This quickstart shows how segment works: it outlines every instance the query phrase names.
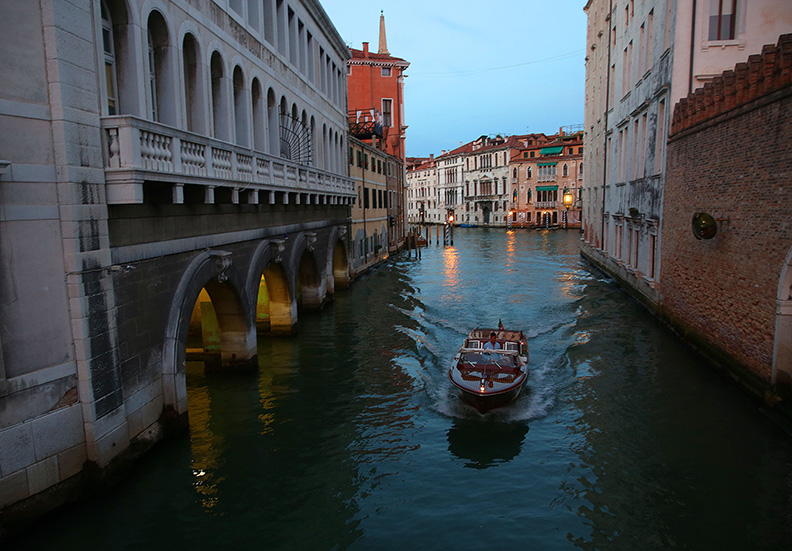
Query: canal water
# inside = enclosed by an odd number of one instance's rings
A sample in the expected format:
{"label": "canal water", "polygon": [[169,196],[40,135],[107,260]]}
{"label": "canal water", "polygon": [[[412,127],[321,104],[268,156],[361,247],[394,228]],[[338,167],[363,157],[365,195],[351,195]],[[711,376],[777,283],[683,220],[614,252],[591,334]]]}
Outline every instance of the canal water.
{"label": "canal water", "polygon": [[[301,316],[298,337],[261,340],[258,374],[232,377],[205,376],[197,363],[188,367],[190,434],[156,447],[119,487],[93,501],[61,511],[11,543],[10,549],[237,549],[628,550],[776,550],[792,548],[792,438],[764,415],[759,405],[701,361],[606,278],[594,272],[580,259],[577,232],[457,229],[453,249],[431,244],[418,262],[401,254],[357,281],[321,313]],[[496,325],[499,321],[528,335],[531,372],[526,392],[507,408],[482,415],[459,402],[446,376],[449,363],[466,334],[476,325]]]}

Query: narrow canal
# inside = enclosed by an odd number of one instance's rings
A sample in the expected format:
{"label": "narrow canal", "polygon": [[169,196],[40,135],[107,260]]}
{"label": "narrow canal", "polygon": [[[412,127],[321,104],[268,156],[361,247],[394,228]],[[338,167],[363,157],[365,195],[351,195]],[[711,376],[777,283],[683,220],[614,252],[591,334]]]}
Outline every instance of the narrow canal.
{"label": "narrow canal", "polygon": [[[419,262],[400,256],[355,282],[320,314],[302,316],[297,338],[261,340],[257,375],[224,378],[203,376],[199,364],[188,367],[190,435],[156,447],[114,492],[50,518],[10,546],[22,549],[242,549],[625,550],[775,550],[792,548],[792,439],[764,416],[760,407],[668,334],[644,310],[580,259],[577,232],[511,232],[462,228],[455,233],[455,248],[428,247]],[[498,320],[529,335],[531,373],[526,391],[513,405],[483,416],[459,402],[445,374],[451,358],[472,326],[497,324]]]}

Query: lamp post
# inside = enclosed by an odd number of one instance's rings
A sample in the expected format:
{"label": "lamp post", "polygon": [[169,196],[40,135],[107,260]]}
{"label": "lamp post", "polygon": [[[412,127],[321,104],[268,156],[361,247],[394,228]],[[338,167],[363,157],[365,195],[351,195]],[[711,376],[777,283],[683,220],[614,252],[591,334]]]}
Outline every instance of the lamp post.
{"label": "lamp post", "polygon": [[568,211],[573,201],[573,196],[571,192],[570,192],[568,188],[564,188],[563,195],[563,203],[565,207],[564,216],[564,229],[566,229],[567,225]]}

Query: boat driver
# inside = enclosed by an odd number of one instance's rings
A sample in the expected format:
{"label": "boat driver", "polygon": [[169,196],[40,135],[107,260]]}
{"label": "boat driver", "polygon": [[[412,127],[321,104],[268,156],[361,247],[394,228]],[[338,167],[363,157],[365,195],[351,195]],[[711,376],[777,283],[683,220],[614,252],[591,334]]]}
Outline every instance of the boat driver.
{"label": "boat driver", "polygon": [[496,334],[495,332],[491,332],[489,341],[488,341],[484,344],[483,349],[502,349],[501,344],[496,341]]}

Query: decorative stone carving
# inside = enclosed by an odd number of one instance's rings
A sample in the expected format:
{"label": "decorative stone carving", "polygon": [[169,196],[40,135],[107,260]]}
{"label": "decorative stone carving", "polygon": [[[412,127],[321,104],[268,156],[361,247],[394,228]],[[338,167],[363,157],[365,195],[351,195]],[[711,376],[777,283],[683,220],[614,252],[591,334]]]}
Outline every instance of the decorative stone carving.
{"label": "decorative stone carving", "polygon": [[314,252],[315,246],[317,239],[317,234],[314,232],[306,232],[306,249],[310,252]]}
{"label": "decorative stone carving", "polygon": [[215,273],[215,277],[219,283],[224,283],[229,280],[227,272],[232,264],[231,253],[226,251],[218,250],[210,250],[208,253],[213,262]]}
{"label": "decorative stone carving", "polygon": [[285,240],[281,239],[276,240],[271,240],[271,244],[275,247],[274,256],[274,261],[277,263],[282,263],[282,258],[285,251]]}

